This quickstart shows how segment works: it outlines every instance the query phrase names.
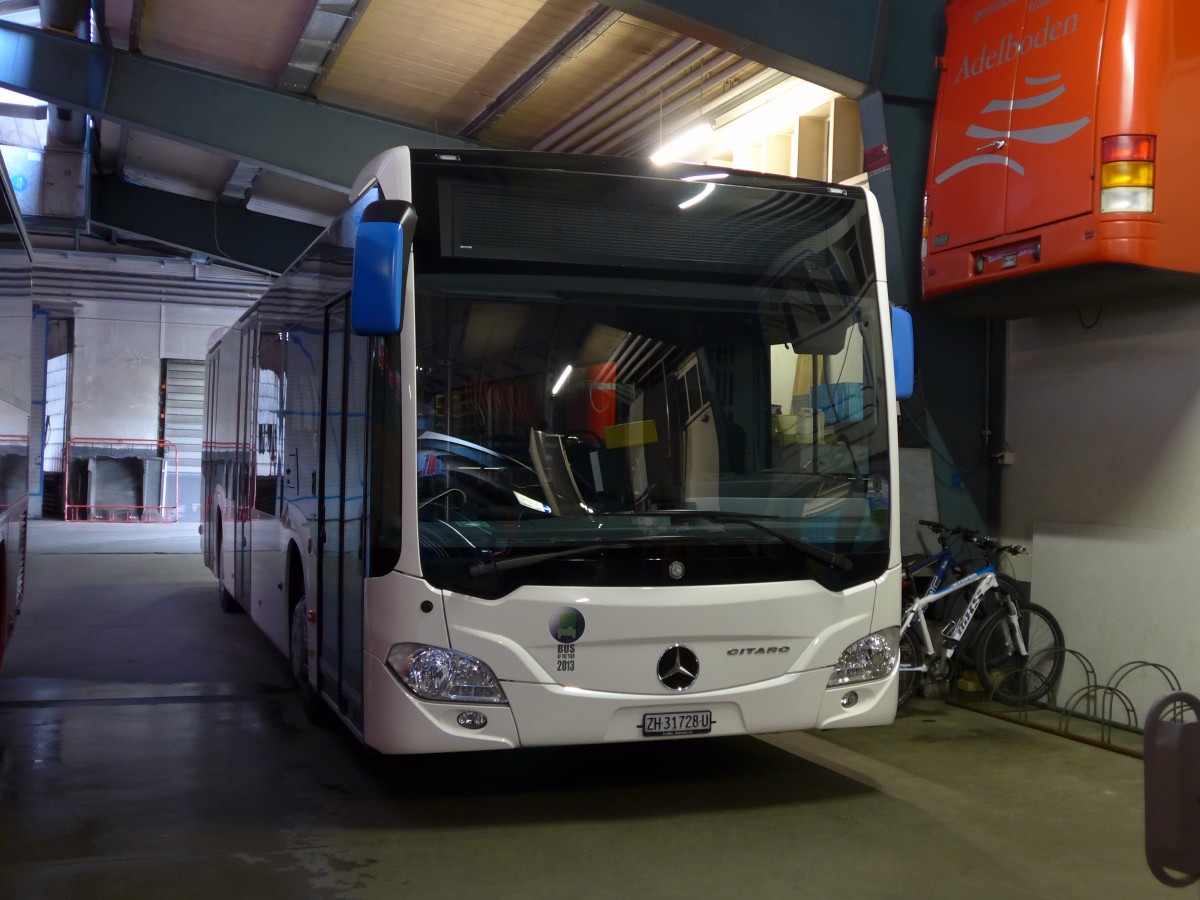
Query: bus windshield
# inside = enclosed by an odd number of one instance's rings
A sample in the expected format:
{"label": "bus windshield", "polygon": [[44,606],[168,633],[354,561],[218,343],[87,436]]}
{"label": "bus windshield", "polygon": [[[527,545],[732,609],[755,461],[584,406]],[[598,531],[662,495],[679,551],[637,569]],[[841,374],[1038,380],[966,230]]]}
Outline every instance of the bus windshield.
{"label": "bus windshield", "polygon": [[[672,564],[687,567],[689,583],[727,583],[808,577],[834,587],[878,577],[886,563],[889,486],[883,355],[872,251],[862,197],[719,185],[704,216],[681,204],[706,188],[676,179],[580,179],[564,174],[558,187],[541,171],[532,224],[524,225],[522,199],[532,193],[514,176],[503,182],[505,239],[493,243],[459,234],[456,198],[470,197],[475,232],[484,234],[478,185],[460,175],[418,209],[439,208],[440,223],[423,218],[415,255],[417,506],[424,575],[435,585],[476,593],[503,592],[521,583],[670,584]],[[571,193],[575,222],[555,224],[558,247],[530,239],[536,258],[520,258],[521,228],[540,228],[554,216],[556,192]],[[641,218],[643,240],[605,233],[621,220],[578,213],[597,204]],[[492,173],[485,189],[498,192]]]}

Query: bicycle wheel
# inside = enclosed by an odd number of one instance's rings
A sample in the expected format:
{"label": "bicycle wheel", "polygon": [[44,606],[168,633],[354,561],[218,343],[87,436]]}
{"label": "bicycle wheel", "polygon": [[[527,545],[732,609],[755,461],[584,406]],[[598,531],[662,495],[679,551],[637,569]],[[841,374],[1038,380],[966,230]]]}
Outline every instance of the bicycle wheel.
{"label": "bicycle wheel", "polygon": [[1003,610],[992,615],[983,625],[975,648],[976,670],[986,695],[1008,705],[1019,706],[1026,705],[1042,698],[1056,687],[1064,669],[1065,647],[1062,630],[1056,619],[1042,607],[1030,603],[1017,611],[1019,628],[1028,654],[1023,657],[1017,649],[1010,620]]}
{"label": "bicycle wheel", "polygon": [[906,631],[900,635],[899,646],[899,662],[900,670],[898,674],[899,690],[897,701],[897,709],[902,708],[912,695],[920,679],[922,672],[904,668],[920,665],[922,657],[910,632]]}
{"label": "bicycle wheel", "polygon": [[1023,587],[1010,576],[997,573],[998,587],[986,593],[984,599],[963,636],[956,654],[964,668],[969,669],[976,667],[975,647],[978,643],[983,627],[997,612],[1006,610],[1005,598],[1011,599],[1018,609],[1028,606],[1030,601]]}

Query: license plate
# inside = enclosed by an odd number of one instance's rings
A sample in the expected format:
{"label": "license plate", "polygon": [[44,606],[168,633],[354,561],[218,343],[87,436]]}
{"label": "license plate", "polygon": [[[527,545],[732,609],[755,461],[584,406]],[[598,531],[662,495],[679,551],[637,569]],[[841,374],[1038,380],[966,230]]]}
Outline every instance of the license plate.
{"label": "license plate", "polygon": [[712,715],[710,710],[662,713],[647,713],[643,715],[641,728],[644,737],[693,735],[710,733],[712,728]]}

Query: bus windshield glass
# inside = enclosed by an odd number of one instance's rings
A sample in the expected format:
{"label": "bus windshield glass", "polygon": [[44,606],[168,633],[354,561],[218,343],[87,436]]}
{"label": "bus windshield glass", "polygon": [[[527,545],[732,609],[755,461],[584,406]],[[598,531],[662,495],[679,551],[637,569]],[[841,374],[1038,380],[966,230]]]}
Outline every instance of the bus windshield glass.
{"label": "bus windshield glass", "polygon": [[477,593],[502,593],[520,583],[665,584],[684,566],[690,582],[725,583],[811,577],[835,588],[877,577],[885,567],[888,535],[888,427],[876,274],[865,198],[858,192],[728,175],[655,178],[491,167],[414,179],[429,192],[414,199],[421,216],[415,251],[416,493],[423,573],[435,585]]}

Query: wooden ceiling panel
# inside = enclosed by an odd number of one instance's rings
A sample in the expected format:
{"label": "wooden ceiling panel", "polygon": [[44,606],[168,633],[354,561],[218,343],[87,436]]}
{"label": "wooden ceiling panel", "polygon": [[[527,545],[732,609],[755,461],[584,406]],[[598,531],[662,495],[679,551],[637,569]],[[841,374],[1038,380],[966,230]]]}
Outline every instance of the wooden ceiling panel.
{"label": "wooden ceiling panel", "polygon": [[104,8],[105,24],[107,28],[109,39],[116,48],[122,50],[130,50],[133,10],[135,5],[133,0],[105,0]]}
{"label": "wooden ceiling panel", "polygon": [[273,87],[283,72],[314,6],[314,0],[277,0],[249,3],[238,0],[206,0],[200,4],[193,0],[156,0],[144,4],[144,14],[140,29],[140,49],[145,55],[260,85]]}
{"label": "wooden ceiling panel", "polygon": [[483,132],[479,137],[487,144],[500,147],[527,148],[600,98],[651,62],[680,40],[678,34],[627,15],[616,22],[604,33],[559,68],[552,77]]}
{"label": "wooden ceiling panel", "polygon": [[498,94],[527,70],[595,6],[586,0],[510,0],[501,3],[488,0],[448,0],[434,5],[425,0],[373,0],[329,73],[319,93],[323,101],[404,121],[417,127],[454,134],[495,100]]}

